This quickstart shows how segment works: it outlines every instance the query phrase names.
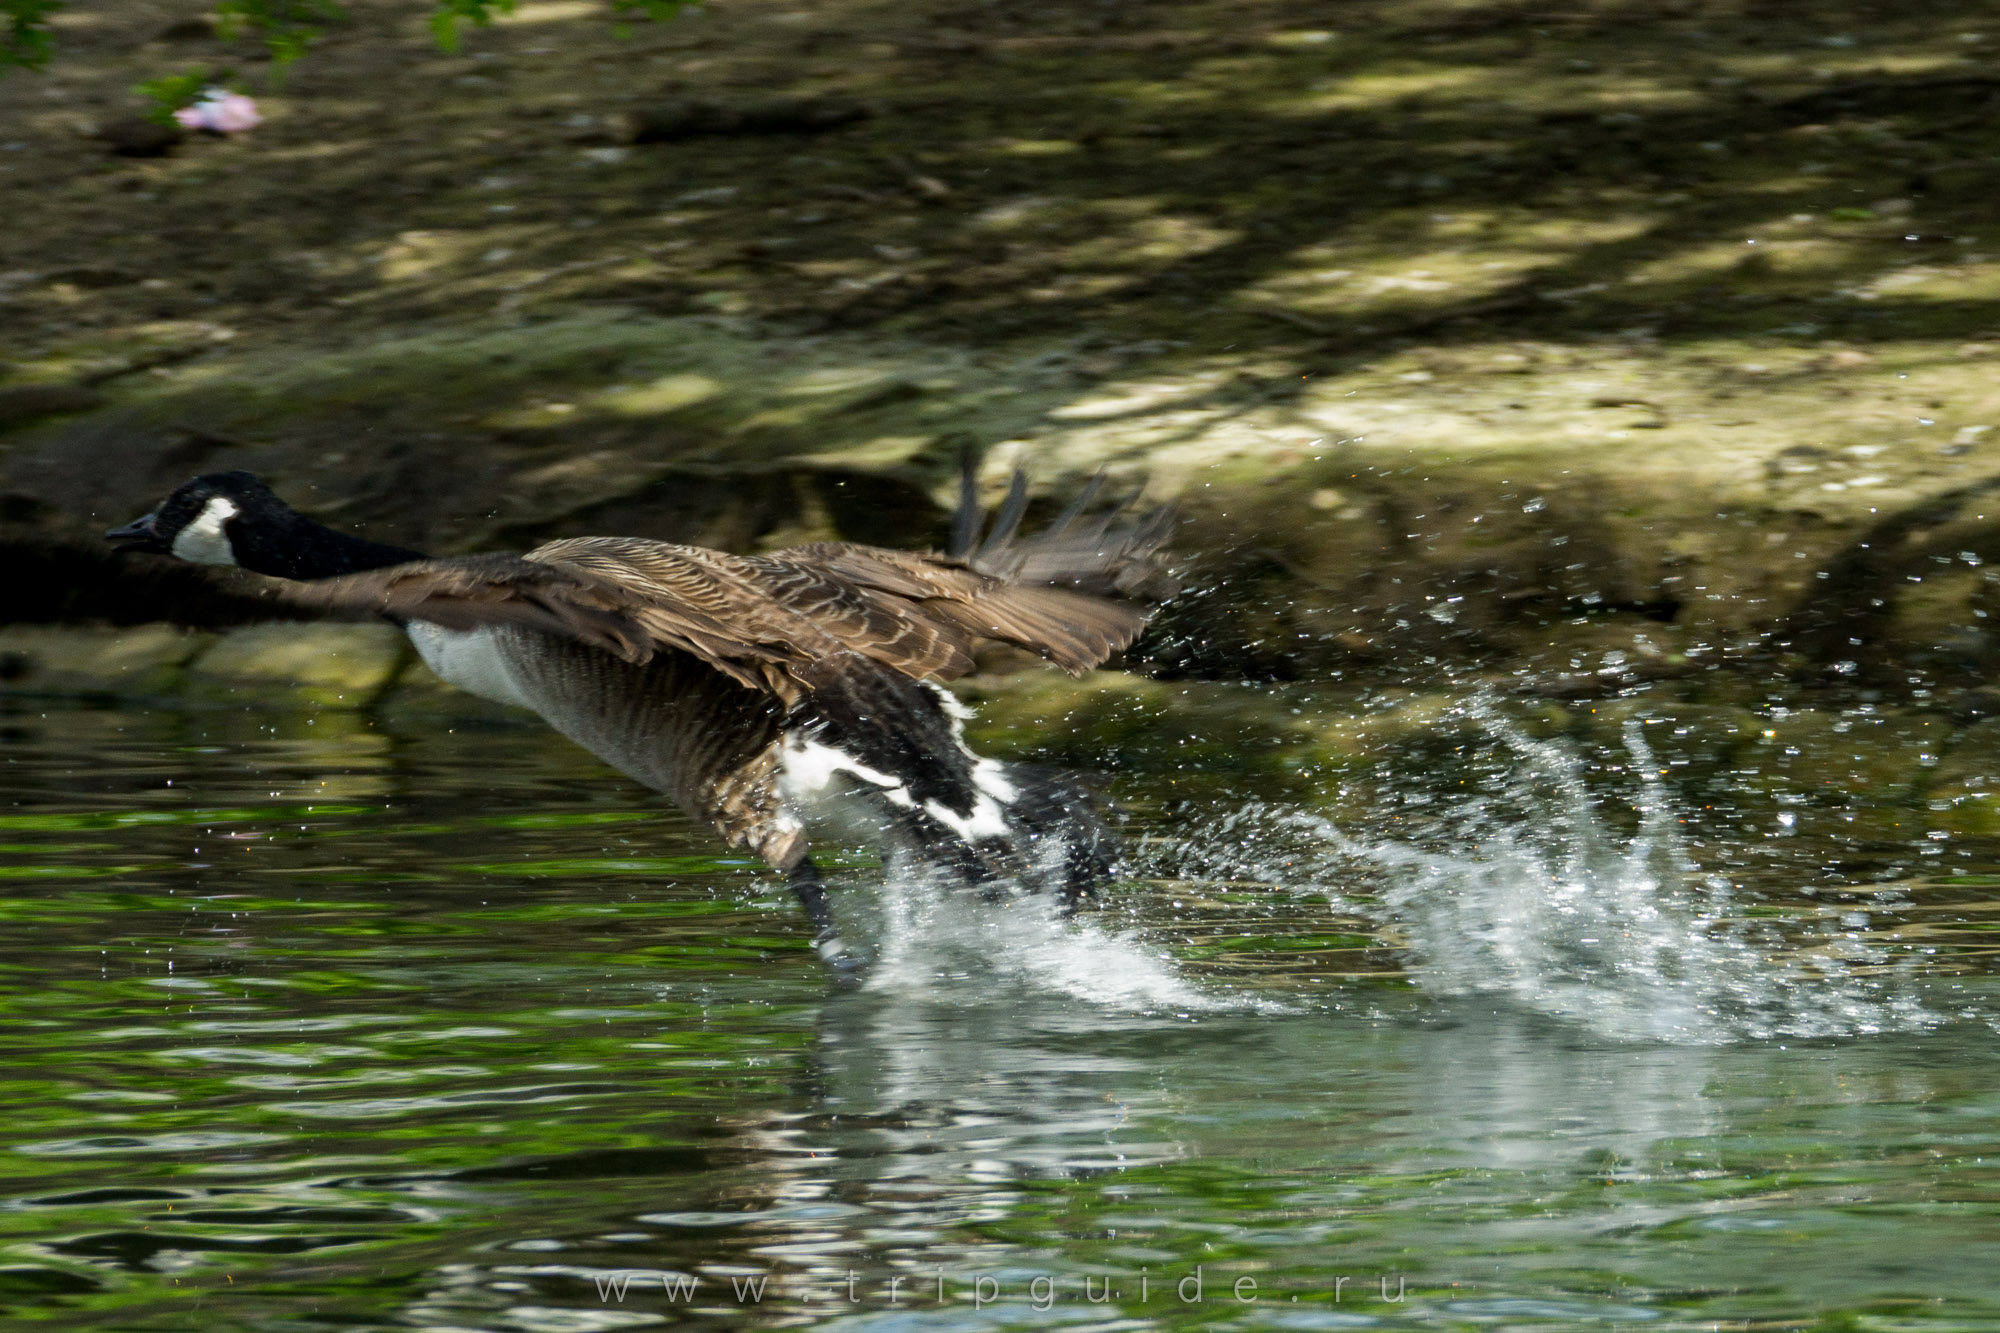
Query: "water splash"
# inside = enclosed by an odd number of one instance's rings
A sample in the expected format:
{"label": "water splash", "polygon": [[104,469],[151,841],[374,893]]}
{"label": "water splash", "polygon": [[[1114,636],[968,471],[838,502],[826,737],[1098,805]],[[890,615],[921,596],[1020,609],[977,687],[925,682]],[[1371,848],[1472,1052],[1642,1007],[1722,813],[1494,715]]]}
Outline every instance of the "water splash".
{"label": "water splash", "polygon": [[[1849,943],[1841,956],[1786,940],[1767,922],[1743,914],[1729,880],[1701,872],[1687,851],[1678,813],[1638,723],[1627,723],[1622,740],[1636,785],[1620,797],[1601,797],[1584,782],[1585,759],[1562,743],[1529,738],[1481,702],[1465,712],[1508,761],[1487,795],[1468,796],[1427,813],[1420,842],[1405,834],[1344,830],[1322,815],[1295,808],[1251,805],[1223,814],[1174,849],[1159,873],[1262,881],[1285,891],[1329,893],[1336,905],[1368,918],[1407,949],[1407,973],[1423,990],[1444,997],[1487,997],[1615,1039],[1709,1044],[1787,1036],[1810,1037],[1927,1029],[1943,1021],[1906,992],[1880,952]],[[1638,818],[1631,833],[1618,833],[1609,803],[1618,799]]]}
{"label": "water splash", "polygon": [[1066,918],[1054,894],[1021,894],[993,902],[907,866],[894,866],[879,894],[880,920],[871,934],[879,943],[864,985],[867,991],[961,997],[969,987],[1007,987],[1052,993],[1106,1007],[1179,1012],[1210,1012],[1268,1005],[1208,991],[1179,974],[1167,953],[1132,932],[1111,930],[1087,916]]}

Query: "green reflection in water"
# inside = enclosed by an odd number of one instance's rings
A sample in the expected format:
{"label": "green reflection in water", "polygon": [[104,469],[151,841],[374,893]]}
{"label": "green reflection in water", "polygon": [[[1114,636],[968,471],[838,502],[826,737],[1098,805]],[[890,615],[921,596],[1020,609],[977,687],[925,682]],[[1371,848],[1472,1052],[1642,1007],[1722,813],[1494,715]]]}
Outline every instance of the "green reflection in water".
{"label": "green reflection in water", "polygon": [[[1773,1003],[1844,1025],[1837,1036],[1623,1041],[1523,990],[1446,995],[1423,949],[1505,924],[1470,916],[1456,935],[1390,904],[1403,885],[1395,865],[1329,849],[1319,818],[1369,803],[1378,854],[1384,829],[1477,869],[1435,884],[1465,903],[1520,907],[1565,871],[1560,859],[1500,855],[1495,813],[1434,799],[1456,788],[1505,790],[1444,731],[1383,743],[1416,782],[1346,764],[1343,794],[1306,765],[1220,781],[1140,759],[1106,779],[1135,824],[1135,878],[1075,926],[1039,926],[1019,909],[898,897],[866,856],[840,857],[844,905],[879,935],[923,931],[858,994],[831,990],[779,882],[528,725],[401,719],[384,735],[264,743],[247,715],[46,711],[8,740],[7,887],[0,899],[0,1167],[0,1308],[12,1323],[125,1328],[443,1327],[541,1331],[843,1319],[847,1328],[1175,1327],[1992,1326],[2000,1305],[2000,1076],[1990,964],[2000,859],[1978,841],[1934,842],[1921,793],[1788,802],[1727,755],[1686,776],[1675,809],[1706,814],[1681,851],[1704,873],[1726,866],[1738,894],[1707,931],[1751,931]],[[1634,992],[1579,935],[1544,961],[1607,1003]],[[1583,733],[1592,791],[1630,790],[1616,734]],[[1731,993],[1670,974],[1638,994],[1728,1007]],[[1630,859],[1638,816],[1606,808],[1608,865]],[[328,786],[340,802],[270,797]]]}

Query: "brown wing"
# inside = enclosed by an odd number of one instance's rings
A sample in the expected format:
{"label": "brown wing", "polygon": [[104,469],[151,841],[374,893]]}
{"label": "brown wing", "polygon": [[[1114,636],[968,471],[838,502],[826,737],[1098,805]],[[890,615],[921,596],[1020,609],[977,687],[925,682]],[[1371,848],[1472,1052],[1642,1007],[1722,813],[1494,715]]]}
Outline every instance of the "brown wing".
{"label": "brown wing", "polygon": [[634,538],[582,538],[551,542],[522,557],[490,556],[418,561],[330,580],[257,580],[261,595],[296,609],[324,614],[428,621],[456,630],[508,624],[569,638],[638,664],[667,649],[688,653],[742,684],[793,701],[813,688],[815,665],[849,654],[913,679],[954,678],[971,670],[973,640],[988,637],[1017,642],[1080,674],[1129,644],[1144,626],[1148,613],[1137,606],[1060,587],[1023,585],[1026,573],[1049,582],[1097,581],[1144,562],[1160,542],[1100,529],[1094,547],[1060,557],[1051,546],[1033,560],[1014,557],[1036,544],[1014,542],[1015,511],[985,544],[1016,577],[982,568],[976,559],[826,543],[755,558]]}
{"label": "brown wing", "polygon": [[602,558],[550,561],[535,553],[526,558],[500,555],[416,561],[338,578],[299,581],[251,576],[257,595],[294,609],[333,617],[421,620],[460,630],[513,625],[576,640],[633,663],[643,663],[665,648],[688,652],[749,688],[771,690],[791,699],[799,694],[786,668],[799,654],[776,634],[761,635],[699,579],[680,580],[694,596],[685,600],[625,577],[619,563]]}
{"label": "brown wing", "polygon": [[691,652],[747,684],[763,685],[789,699],[810,686],[812,664],[845,652],[863,657],[911,678],[955,679],[973,669],[972,644],[979,637],[1003,638],[1042,653],[1073,672],[1087,671],[1130,643],[1146,622],[1146,611],[1130,605],[1053,588],[1016,587],[953,558],[833,543],[799,547],[764,557],[741,557],[703,548],[631,538],[583,538],[551,542],[530,553],[527,560],[567,574],[613,605],[638,631],[636,637]]}
{"label": "brown wing", "polygon": [[968,452],[962,459],[961,503],[954,517],[949,555],[829,543],[793,548],[770,558],[826,571],[848,586],[914,605],[925,618],[972,636],[1000,639],[1027,647],[1079,675],[1131,644],[1149,619],[1151,609],[1126,598],[1158,601],[1178,590],[1161,554],[1174,519],[1170,507],[1129,518],[1130,500],[1097,517],[1084,516],[1103,484],[1095,478],[1063,514],[1040,532],[1025,538],[1018,535],[1028,501],[1025,475],[1015,471],[1006,497],[988,530],[977,496],[973,459]]}
{"label": "brown wing", "polygon": [[614,600],[623,616],[650,642],[687,651],[752,688],[767,688],[791,700],[800,692],[791,667],[837,649],[838,645],[795,617],[780,616],[740,569],[741,559],[720,552],[635,538],[577,538],[550,542],[527,554],[526,562],[547,566]]}
{"label": "brown wing", "polygon": [[[980,572],[954,557],[839,544],[819,544],[787,550],[774,557],[815,567],[851,587],[910,605],[930,623],[950,627],[969,650],[970,638],[991,638],[1012,642],[1043,655],[1073,673],[1082,674],[1129,645],[1144,627],[1150,613],[1138,606],[1057,588],[1020,586]],[[948,679],[970,669],[969,657],[963,668],[939,674]]]}
{"label": "brown wing", "polygon": [[423,620],[461,631],[494,625],[516,625],[575,639],[633,662],[645,660],[655,650],[647,634],[626,615],[614,597],[551,568],[518,557],[497,555],[443,560],[421,560],[331,579],[294,580],[246,574],[238,576],[255,595],[290,608],[333,618]]}
{"label": "brown wing", "polygon": [[1156,602],[1175,595],[1179,587],[1163,552],[1176,518],[1173,506],[1164,505],[1147,512],[1135,512],[1136,494],[1094,516],[1086,514],[1105,486],[1103,474],[1093,477],[1072,503],[1053,521],[1029,537],[1019,534],[1028,503],[1026,475],[1016,469],[1007,494],[988,531],[977,493],[975,460],[969,450],[961,455],[961,496],[953,521],[949,554],[965,561],[971,567],[1012,584],[1060,586],[1087,593]]}
{"label": "brown wing", "polygon": [[770,681],[770,686],[790,696],[804,680],[804,667],[844,651],[859,654],[914,678],[961,675],[972,667],[968,638],[947,624],[940,625],[906,602],[854,584],[819,566],[780,558],[745,558],[707,549],[624,538],[591,538],[549,543],[531,553],[529,559],[596,577],[630,599],[627,614],[650,634],[684,644],[697,639],[686,630],[691,616],[722,631],[704,635],[695,651],[714,662],[748,646],[763,661],[782,663],[787,682]]}

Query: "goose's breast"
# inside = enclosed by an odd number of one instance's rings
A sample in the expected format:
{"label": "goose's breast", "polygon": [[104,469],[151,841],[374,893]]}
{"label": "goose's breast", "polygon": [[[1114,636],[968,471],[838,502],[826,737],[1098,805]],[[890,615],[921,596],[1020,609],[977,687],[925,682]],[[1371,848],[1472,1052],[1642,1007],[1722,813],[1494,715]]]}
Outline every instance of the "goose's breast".
{"label": "goose's breast", "polygon": [[526,708],[534,708],[509,668],[502,631],[488,628],[466,631],[448,629],[428,621],[412,620],[406,631],[425,664],[440,678],[465,691],[496,702]]}

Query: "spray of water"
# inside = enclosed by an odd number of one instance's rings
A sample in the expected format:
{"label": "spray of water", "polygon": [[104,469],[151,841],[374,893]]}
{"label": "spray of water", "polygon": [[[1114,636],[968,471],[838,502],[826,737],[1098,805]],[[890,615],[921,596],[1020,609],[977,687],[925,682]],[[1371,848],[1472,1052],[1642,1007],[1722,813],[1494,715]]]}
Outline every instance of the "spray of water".
{"label": "spray of water", "polygon": [[1864,974],[1883,961],[1856,949],[1839,959],[1793,947],[1740,910],[1728,880],[1699,872],[1686,850],[1678,815],[1638,724],[1629,724],[1622,738],[1637,786],[1623,797],[1637,813],[1636,831],[1618,834],[1603,801],[1584,783],[1584,760],[1560,743],[1529,738],[1477,703],[1469,713],[1510,760],[1495,793],[1462,798],[1442,819],[1433,814],[1425,840],[1340,828],[1318,813],[1263,805],[1247,805],[1216,818],[1156,856],[1153,873],[1263,881],[1282,891],[1330,893],[1339,907],[1373,918],[1407,947],[1407,972],[1423,989],[1438,996],[1487,997],[1612,1038],[1707,1043],[1785,1036],[1811,1037],[1930,1027],[1939,1021],[1912,996],[1896,992],[1897,976]]}
{"label": "spray of water", "polygon": [[1066,919],[1053,895],[1043,893],[1015,895],[991,902],[908,865],[894,865],[878,898],[881,916],[873,932],[877,952],[864,984],[868,990],[945,998],[999,986],[1059,995],[1110,1008],[1176,1012],[1210,1012],[1259,1006],[1202,988],[1179,974],[1165,952],[1130,931],[1115,931],[1088,915]]}

